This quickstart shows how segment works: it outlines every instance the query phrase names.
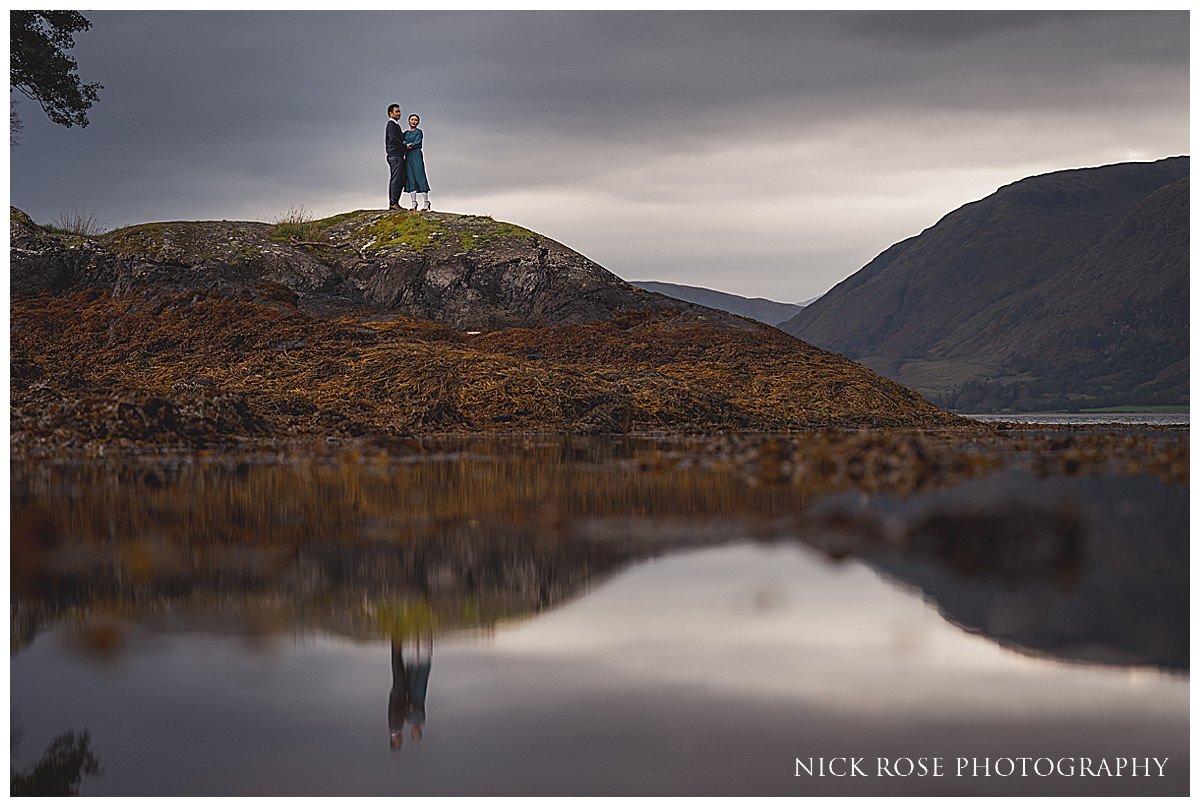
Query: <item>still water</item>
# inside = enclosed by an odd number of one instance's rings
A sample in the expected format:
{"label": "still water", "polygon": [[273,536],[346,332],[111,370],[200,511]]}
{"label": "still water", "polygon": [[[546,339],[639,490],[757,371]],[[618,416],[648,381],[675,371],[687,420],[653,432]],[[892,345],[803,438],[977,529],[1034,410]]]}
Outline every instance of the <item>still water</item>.
{"label": "still water", "polygon": [[1130,426],[1147,425],[1161,427],[1187,427],[1190,422],[1190,414],[1186,412],[1177,413],[1068,413],[1046,412],[1042,413],[992,414],[965,414],[963,416],[986,423],[995,423],[1004,422],[1026,424],[1039,424],[1061,426],[1084,425],[1099,425]]}
{"label": "still water", "polygon": [[[1185,794],[1188,786],[1188,488],[1146,475],[1035,476],[1015,466],[903,496],[763,482],[734,461],[664,462],[670,447],[607,441],[546,440],[433,451],[396,461],[361,453],[329,457],[178,458],[147,463],[14,465],[11,699],[15,773],[30,773],[57,736],[60,750],[86,747],[100,774],[81,776],[82,795],[401,794]],[[861,758],[863,777],[797,776],[797,759]],[[1078,759],[1149,763],[1153,776],[1078,776]],[[944,776],[880,776],[879,758],[942,760]],[[1059,763],[1052,775],[1000,775],[1020,757]]]}

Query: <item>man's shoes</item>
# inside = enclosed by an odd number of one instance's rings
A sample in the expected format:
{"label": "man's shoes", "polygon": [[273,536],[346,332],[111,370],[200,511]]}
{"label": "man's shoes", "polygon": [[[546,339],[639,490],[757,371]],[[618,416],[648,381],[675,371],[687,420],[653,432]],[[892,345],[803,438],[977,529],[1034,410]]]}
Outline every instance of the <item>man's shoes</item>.
{"label": "man's shoes", "polygon": [[403,210],[403,209],[400,205],[396,204],[393,204],[389,206],[389,210]]}

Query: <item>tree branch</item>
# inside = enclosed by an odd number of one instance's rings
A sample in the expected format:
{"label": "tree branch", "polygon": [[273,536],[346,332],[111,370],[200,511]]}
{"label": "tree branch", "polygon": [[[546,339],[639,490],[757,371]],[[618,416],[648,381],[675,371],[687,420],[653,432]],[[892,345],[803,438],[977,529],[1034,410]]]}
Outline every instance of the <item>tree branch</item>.
{"label": "tree branch", "polygon": [[348,242],[336,243],[298,241],[293,235],[289,240],[293,245],[302,246],[310,246],[332,248],[332,249],[347,248],[353,249],[364,262],[368,260],[362,250],[353,244]]}

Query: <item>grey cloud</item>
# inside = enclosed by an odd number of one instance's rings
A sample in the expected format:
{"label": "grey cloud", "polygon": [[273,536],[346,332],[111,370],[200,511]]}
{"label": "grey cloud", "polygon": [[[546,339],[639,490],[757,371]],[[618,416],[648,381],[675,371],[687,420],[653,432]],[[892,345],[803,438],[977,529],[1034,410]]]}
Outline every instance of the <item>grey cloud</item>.
{"label": "grey cloud", "polygon": [[838,16],[845,32],[852,35],[862,37],[877,44],[922,49],[941,47],[949,48],[974,47],[981,40],[1012,32],[1029,33],[1041,27],[1058,24],[1075,25],[1079,16],[1068,12],[1018,12],[956,10],[913,14],[905,12],[854,12]]}
{"label": "grey cloud", "polygon": [[[385,178],[381,141],[385,106],[393,100],[422,114],[434,203],[521,221],[602,261],[614,260],[640,278],[659,266],[677,273],[659,279],[698,283],[750,258],[730,292],[801,299],[826,289],[894,241],[927,226],[951,209],[1031,172],[1185,153],[1188,146],[1188,40],[1187,13],[479,12],[94,12],[92,30],[76,37],[82,77],[105,85],[88,130],[52,127],[31,104],[22,104],[26,139],[12,154],[12,201],[43,222],[79,204],[114,224],[170,218],[271,218],[298,203],[320,213],[382,204]],[[724,221],[709,214],[735,206],[747,215]],[[781,233],[777,222],[789,212],[794,232]],[[835,219],[858,210],[853,227]]]}

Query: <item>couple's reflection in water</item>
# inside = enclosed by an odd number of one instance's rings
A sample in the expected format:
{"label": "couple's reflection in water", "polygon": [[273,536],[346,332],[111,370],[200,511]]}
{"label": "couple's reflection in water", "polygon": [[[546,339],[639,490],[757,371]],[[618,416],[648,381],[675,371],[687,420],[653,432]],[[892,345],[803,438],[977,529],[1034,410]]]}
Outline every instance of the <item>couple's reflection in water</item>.
{"label": "couple's reflection in water", "polygon": [[406,726],[413,742],[421,742],[426,716],[425,706],[432,659],[433,639],[430,635],[413,639],[393,639],[391,650],[392,686],[388,703],[388,720],[391,749],[398,751],[402,748]]}

